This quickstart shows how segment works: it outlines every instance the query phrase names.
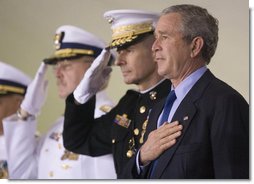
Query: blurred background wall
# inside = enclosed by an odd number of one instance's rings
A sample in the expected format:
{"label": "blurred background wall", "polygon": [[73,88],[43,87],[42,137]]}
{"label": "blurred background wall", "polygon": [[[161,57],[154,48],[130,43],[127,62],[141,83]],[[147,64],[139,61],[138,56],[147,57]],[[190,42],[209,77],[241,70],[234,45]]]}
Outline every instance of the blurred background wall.
{"label": "blurred background wall", "polygon": [[[56,29],[60,26],[66,24],[74,25],[85,29],[103,38],[106,42],[110,42],[111,34],[110,25],[102,18],[105,11],[116,9],[138,9],[159,12],[163,9],[174,4],[189,3],[205,7],[213,15],[219,20],[219,41],[216,53],[208,67],[209,67],[216,76],[224,81],[241,93],[249,103],[249,2],[246,0],[223,0],[219,1],[203,0],[123,0],[19,0],[0,0],[0,60],[16,66],[28,74],[33,77],[42,60],[53,53],[53,37]],[[38,129],[43,134],[64,111],[64,101],[60,99],[57,94],[56,81],[53,75],[52,69],[49,69],[47,76],[49,83],[48,97],[39,117]],[[128,86],[123,83],[121,73],[118,67],[113,67],[113,71],[109,85],[107,90],[110,97],[117,103],[120,98],[128,88],[136,88],[132,85]]]}

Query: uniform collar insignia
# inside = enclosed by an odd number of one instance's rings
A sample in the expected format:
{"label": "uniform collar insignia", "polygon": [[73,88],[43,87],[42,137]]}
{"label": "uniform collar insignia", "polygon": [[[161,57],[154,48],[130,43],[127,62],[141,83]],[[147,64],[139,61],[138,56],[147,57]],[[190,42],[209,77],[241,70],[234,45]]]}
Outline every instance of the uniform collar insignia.
{"label": "uniform collar insignia", "polygon": [[157,92],[156,91],[153,91],[149,92],[149,93],[151,101],[152,100],[156,100],[157,96]]}

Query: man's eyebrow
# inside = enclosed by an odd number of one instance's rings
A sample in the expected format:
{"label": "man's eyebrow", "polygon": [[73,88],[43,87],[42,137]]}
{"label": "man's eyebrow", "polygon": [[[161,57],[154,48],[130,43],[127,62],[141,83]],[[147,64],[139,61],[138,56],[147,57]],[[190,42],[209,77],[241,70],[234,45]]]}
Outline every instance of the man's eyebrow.
{"label": "man's eyebrow", "polygon": [[162,35],[163,34],[167,34],[167,32],[159,30],[160,31],[155,32],[155,34],[157,34],[158,36],[158,34]]}

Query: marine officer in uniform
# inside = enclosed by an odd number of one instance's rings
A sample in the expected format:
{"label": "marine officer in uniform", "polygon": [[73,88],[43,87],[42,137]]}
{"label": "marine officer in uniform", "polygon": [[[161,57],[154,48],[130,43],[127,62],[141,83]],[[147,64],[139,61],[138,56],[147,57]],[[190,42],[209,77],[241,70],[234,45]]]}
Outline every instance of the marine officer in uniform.
{"label": "marine officer in uniform", "polygon": [[0,179],[6,179],[8,178],[7,157],[5,139],[5,134],[3,128],[3,120],[4,118],[9,116],[17,111],[24,97],[28,85],[31,81],[31,78],[18,69],[6,63],[0,61]]}
{"label": "marine officer in uniform", "polygon": [[[137,90],[128,90],[118,103],[109,113],[98,118],[94,118],[93,114],[96,100],[94,96],[109,70],[107,64],[109,56],[107,49],[103,50],[101,54],[89,69],[73,94],[69,95],[66,100],[66,104],[64,128],[63,134],[65,147],[74,152],[82,154],[96,156],[113,153],[115,166],[118,178],[128,178],[128,171],[125,169],[129,161],[134,158],[137,150],[142,146],[144,135],[146,130],[149,113],[155,104],[160,100],[164,100],[170,90],[171,84],[169,81],[158,75],[157,70],[157,64],[153,61],[152,45],[155,39],[153,34],[158,15],[150,12],[135,10],[113,10],[105,13],[104,17],[110,22],[113,33],[110,48],[116,48],[118,55],[116,63],[121,69],[125,84],[137,84]],[[166,137],[174,139],[177,134],[171,136],[166,133]],[[174,134],[181,130],[176,126]],[[168,129],[172,127],[165,126]]]}
{"label": "marine officer in uniform", "polygon": [[[104,42],[94,35],[77,27],[68,25],[65,25],[58,28],[56,32],[54,41],[56,50],[52,56],[44,60],[37,72],[33,82],[29,85],[27,93],[19,111],[19,120],[15,114],[5,120],[4,129],[6,132],[6,139],[8,150],[8,157],[10,176],[11,179],[98,179],[112,179],[116,178],[112,154],[94,158],[89,156],[84,156],[76,154],[64,148],[62,136],[63,124],[63,116],[58,119],[44,137],[40,138],[37,143],[34,136],[37,124],[36,117],[38,115],[46,96],[46,88],[47,84],[45,77],[47,65],[52,65],[57,82],[58,92],[59,96],[64,99],[74,90],[79,83],[87,69],[89,68],[95,57],[97,57],[105,46]],[[104,90],[106,85],[100,87],[100,91],[96,96],[95,115],[93,116],[98,117],[110,110],[113,105],[112,101],[108,98]]]}

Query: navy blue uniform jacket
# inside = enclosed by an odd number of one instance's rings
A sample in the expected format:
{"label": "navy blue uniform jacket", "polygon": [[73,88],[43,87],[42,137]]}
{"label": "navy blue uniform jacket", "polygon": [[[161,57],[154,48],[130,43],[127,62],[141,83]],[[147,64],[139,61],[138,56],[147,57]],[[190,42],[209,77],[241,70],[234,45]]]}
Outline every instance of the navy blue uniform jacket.
{"label": "navy blue uniform jacket", "polygon": [[[82,105],[75,105],[73,95],[69,96],[66,101],[66,105],[64,127],[63,135],[65,148],[76,153],[94,156],[98,156],[112,153],[113,155],[116,172],[118,178],[128,178],[132,175],[129,172],[128,177],[124,174],[130,171],[126,170],[126,165],[131,159],[135,158],[135,152],[139,149],[142,144],[139,141],[142,134],[144,122],[146,122],[151,108],[161,99],[165,99],[171,88],[171,83],[169,80],[165,80],[152,89],[143,94],[132,90],[130,90],[124,95],[116,106],[108,113],[98,118],[94,119],[95,98],[90,99],[88,102]],[[136,130],[139,129],[138,135],[135,135],[134,130]],[[133,151],[133,155],[126,154],[131,150]],[[129,142],[135,140],[135,145]],[[129,124],[130,124],[125,126],[124,123]]]}

